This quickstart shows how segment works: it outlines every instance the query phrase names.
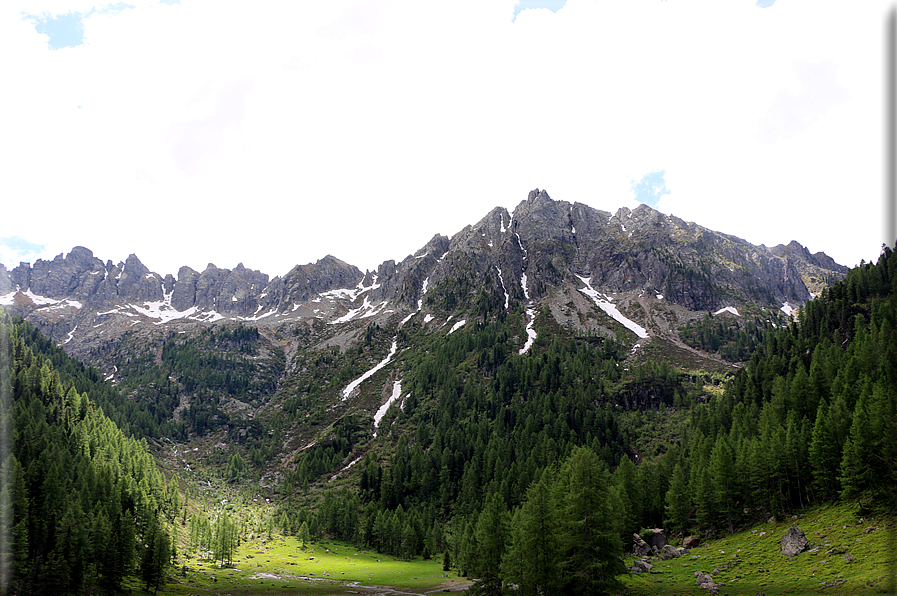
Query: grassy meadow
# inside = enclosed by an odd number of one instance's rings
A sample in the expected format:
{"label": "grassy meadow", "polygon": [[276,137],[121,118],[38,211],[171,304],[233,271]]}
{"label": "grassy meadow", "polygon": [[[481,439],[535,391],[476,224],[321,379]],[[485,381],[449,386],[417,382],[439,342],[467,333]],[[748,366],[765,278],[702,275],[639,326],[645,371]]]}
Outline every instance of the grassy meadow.
{"label": "grassy meadow", "polygon": [[[860,595],[894,592],[895,558],[897,554],[897,537],[893,515],[859,515],[854,504],[839,504],[805,510],[799,515],[706,542],[678,559],[649,561],[654,567],[649,573],[628,575],[622,578],[628,593],[637,596],[652,594],[684,595],[707,593],[695,584],[695,571],[710,573],[720,589],[720,594],[743,595],[801,594]],[[790,559],[780,553],[780,539],[792,524],[803,530],[809,542],[808,549],[819,548],[818,553],[804,552]],[[634,559],[630,556],[625,558],[626,565],[631,567]]]}
{"label": "grassy meadow", "polygon": [[403,561],[332,541],[319,541],[303,550],[294,536],[266,540],[259,538],[244,543],[238,548],[232,566],[220,567],[217,561],[192,557],[181,557],[182,564],[170,570],[169,581],[159,593],[183,595],[216,594],[244,595],[311,594],[322,596],[351,594],[414,593],[463,589],[470,583],[454,573],[444,572],[439,559]]}

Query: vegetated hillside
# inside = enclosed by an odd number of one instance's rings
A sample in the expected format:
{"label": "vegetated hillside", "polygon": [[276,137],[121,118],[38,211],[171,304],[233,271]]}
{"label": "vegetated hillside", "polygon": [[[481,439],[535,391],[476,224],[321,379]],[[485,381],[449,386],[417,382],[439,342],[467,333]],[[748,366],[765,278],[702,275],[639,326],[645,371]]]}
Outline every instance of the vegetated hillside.
{"label": "vegetated hillside", "polygon": [[[398,443],[394,452],[384,444],[352,468],[359,475],[360,524],[341,524],[341,520],[358,510],[320,510],[323,531],[385,549],[425,547],[430,520],[445,520],[442,539],[452,561],[464,571],[481,577],[495,569],[496,549],[513,552],[514,535],[531,531],[557,546],[553,556],[562,557],[569,524],[588,522],[558,519],[554,525],[526,513],[534,498],[554,512],[564,510],[563,491],[535,493],[538,480],[549,488],[562,479],[556,465],[584,449],[611,473],[616,493],[606,496],[618,514],[612,528],[601,528],[622,540],[640,528],[665,526],[671,532],[727,532],[773,515],[789,515],[804,507],[834,499],[855,499],[862,512],[893,503],[893,487],[897,485],[897,344],[894,339],[897,256],[886,248],[877,264],[859,267],[802,309],[798,323],[772,333],[725,388],[700,404],[687,376],[650,362],[619,374],[620,353],[612,341],[562,340],[543,330],[529,358],[501,351],[502,318],[458,331],[409,362],[403,385],[409,393],[391,428]],[[676,406],[690,409],[686,423],[673,426],[676,436],[654,457],[639,457],[633,448],[648,422],[663,424]],[[403,544],[382,542],[397,515],[406,517]],[[522,585],[512,566],[497,579]],[[297,461],[300,469],[310,469],[306,464],[316,453],[308,450]],[[505,531],[502,515],[517,520]]]}
{"label": "vegetated hillside", "polygon": [[[894,553],[895,519],[893,514],[861,513],[853,502],[808,507],[784,518],[770,518],[734,534],[721,534],[705,540],[677,558],[668,548],[665,557],[649,556],[639,565],[651,567],[644,573],[622,576],[627,593],[636,596],[656,594],[693,594],[706,592],[697,587],[699,574],[705,584],[709,578],[721,594],[751,596],[759,594],[835,594],[865,596],[871,594],[893,594],[897,585],[897,560]],[[805,551],[792,557],[781,552],[782,540],[793,527],[800,528],[807,540]],[[641,556],[626,556],[626,564],[633,565]]]}
{"label": "vegetated hillside", "polygon": [[[92,391],[79,392],[76,383],[84,383],[84,376],[67,374],[78,367],[63,360],[60,373],[51,363],[57,359],[40,351],[41,340],[29,345],[37,336],[27,323],[11,320],[5,313],[0,316],[0,379],[2,394],[3,453],[0,501],[3,534],[2,591],[12,594],[53,594],[120,591],[130,576],[137,575],[148,588],[158,587],[164,580],[171,553],[170,523],[180,507],[176,481],[167,485],[143,441],[126,437],[95,403]],[[139,416],[137,409],[123,415]]]}
{"label": "vegetated hillside", "polygon": [[[585,586],[567,575],[549,579],[554,590],[608,590],[617,571],[606,555],[642,527],[727,530],[767,514],[838,495],[849,485],[868,491],[868,473],[850,481],[840,468],[848,442],[864,376],[840,372],[869,341],[857,331],[833,337],[861,312],[878,334],[890,300],[891,273],[873,268],[885,285],[853,281],[854,295],[825,317],[833,345],[820,348],[802,336],[805,323],[789,327],[791,310],[844,275],[841,267],[795,244],[767,249],[644,208],[612,214],[553,200],[536,190],[511,214],[500,208],[450,238],[439,236],[400,263],[388,262],[366,275],[330,257],[269,283],[257,271],[213,269],[168,279],[143,270],[135,256],[119,267],[101,262],[82,248],[48,266],[20,267],[8,278],[0,301],[33,320],[67,350],[100,368],[118,391],[109,391],[109,409],[131,433],[175,442],[173,450],[156,453],[189,482],[212,491],[210,479],[273,500],[276,518],[288,531],[327,535],[406,557],[444,552],[448,566],[481,576],[483,562],[532,533],[524,513],[533,497],[558,514],[539,523],[553,547],[546,562],[572,557],[569,544],[601,554]],[[573,539],[574,528],[590,522],[575,517],[569,487],[573,477],[602,486],[608,474],[614,490],[597,492],[594,507],[618,513],[589,536],[601,544]],[[836,452],[809,451],[821,403],[832,422],[818,431],[834,433]],[[528,587],[511,563],[485,586],[509,580]],[[806,402],[802,374],[815,383],[824,398]],[[756,349],[758,354],[724,391],[726,381]],[[829,304],[833,289],[811,304]],[[881,379],[868,373],[870,392]]]}

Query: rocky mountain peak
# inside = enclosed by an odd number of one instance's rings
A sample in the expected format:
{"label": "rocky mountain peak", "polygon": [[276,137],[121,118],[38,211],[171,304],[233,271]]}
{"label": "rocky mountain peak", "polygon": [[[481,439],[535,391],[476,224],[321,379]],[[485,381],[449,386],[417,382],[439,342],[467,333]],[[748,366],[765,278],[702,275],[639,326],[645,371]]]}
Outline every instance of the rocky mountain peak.
{"label": "rocky mountain peak", "polygon": [[[712,312],[727,306],[756,305],[777,309],[787,302],[794,308],[843,275],[846,270],[823,253],[812,254],[797,241],[767,249],[641,205],[635,209],[621,208],[612,214],[583,204],[552,200],[545,190],[535,189],[511,213],[499,206],[450,237],[438,234],[400,262],[386,260],[373,271],[364,272],[330,254],[313,263],[295,266],[286,275],[269,280],[268,275],[239,264],[231,270],[209,264],[201,273],[183,265],[176,278],[153,273],[132,253],[123,264],[104,263],[81,245],[49,261],[21,264],[10,272],[0,266],[0,299],[41,321],[44,331],[61,340],[77,329],[92,329],[111,312],[121,313],[122,329],[129,329],[139,315],[156,324],[189,318],[202,325],[228,317],[254,324],[272,324],[304,318],[320,318],[337,323],[425,309],[463,318],[477,301],[480,314],[485,306],[508,309],[523,305],[528,309],[561,295],[582,300],[581,294],[620,298],[619,307],[635,313],[677,307],[692,312]],[[39,298],[12,299],[16,290],[31,292]],[[78,304],[69,309],[50,310],[50,304]]]}
{"label": "rocky mountain peak", "polygon": [[537,188],[528,193],[527,202],[530,203],[540,203],[551,202],[551,199],[546,190],[541,190]]}

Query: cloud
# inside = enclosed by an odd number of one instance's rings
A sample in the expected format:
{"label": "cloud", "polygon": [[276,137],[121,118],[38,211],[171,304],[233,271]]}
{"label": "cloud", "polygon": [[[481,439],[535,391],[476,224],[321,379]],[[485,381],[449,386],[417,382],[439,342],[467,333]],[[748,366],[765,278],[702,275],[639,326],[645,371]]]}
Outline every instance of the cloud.
{"label": "cloud", "polygon": [[27,15],[28,20],[32,22],[37,32],[48,36],[48,49],[55,50],[64,48],[75,47],[83,43],[84,27],[84,13],[76,12],[69,12],[64,14],[51,15],[45,13],[41,15]]}
{"label": "cloud", "polygon": [[762,143],[773,143],[781,139],[786,139],[805,131],[814,123],[824,117],[835,106],[845,103],[849,96],[849,92],[839,84],[834,65],[830,62],[808,63],[800,61],[792,65],[792,84],[787,88],[780,90],[769,106],[765,116],[759,121],[758,136]]}
{"label": "cloud", "polygon": [[9,269],[13,268],[23,261],[28,262],[32,261],[46,249],[47,244],[38,244],[30,242],[19,236],[12,236],[8,237],[0,237],[0,263],[6,265]]}
{"label": "cloud", "polygon": [[516,0],[512,20],[513,22],[517,17],[520,12],[527,9],[532,9],[543,8],[556,13],[561,8],[565,5],[566,0]]}
{"label": "cloud", "polygon": [[633,180],[631,187],[633,193],[636,201],[643,203],[656,209],[660,198],[664,195],[670,193],[666,186],[664,178],[665,170],[655,170],[646,174],[638,181]]}
{"label": "cloud", "polygon": [[52,14],[47,12],[37,15],[29,13],[23,13],[24,18],[33,23],[36,31],[47,36],[48,49],[53,50],[75,47],[84,44],[85,20],[95,14],[110,15],[116,15],[125,9],[134,8],[134,6],[120,2],[119,3],[90,8],[87,12],[70,11],[63,13]]}
{"label": "cloud", "polygon": [[[245,111],[246,96],[253,86],[250,77],[244,77],[239,80],[223,84],[214,94],[214,106],[212,114],[173,124],[170,128],[166,137],[170,145],[170,153],[177,166],[188,174],[192,175],[197,173],[203,160],[214,156],[221,148],[230,129],[239,130]],[[209,103],[212,92],[208,84],[187,103],[188,107],[202,111],[201,105]]]}
{"label": "cloud", "polygon": [[[102,259],[123,260],[132,252],[159,273],[176,273],[179,266],[244,265],[277,275],[331,253],[364,269],[407,256],[437,233],[452,234],[499,205],[512,209],[534,188],[545,188],[554,197],[611,211],[636,204],[632,183],[663,166],[665,212],[768,246],[795,239],[848,264],[876,257],[881,240],[865,228],[877,218],[881,193],[882,3],[874,0],[843,10],[843,0],[790,0],[762,10],[754,0],[633,1],[566,0],[562,10],[528,10],[511,0],[462,0],[440,5],[412,0],[277,1],[241,6],[209,0],[186,0],[170,5],[154,0],[130,0],[134,8],[103,12],[90,0],[9,0],[0,4],[0,52],[17,60],[0,61],[4,86],[17,91],[0,96],[3,112],[16,115],[4,125],[0,174],[7,192],[0,235],[47,239],[55,255],[82,244]],[[23,13],[55,15],[92,12],[84,21],[83,44],[67,51],[53,51]]]}

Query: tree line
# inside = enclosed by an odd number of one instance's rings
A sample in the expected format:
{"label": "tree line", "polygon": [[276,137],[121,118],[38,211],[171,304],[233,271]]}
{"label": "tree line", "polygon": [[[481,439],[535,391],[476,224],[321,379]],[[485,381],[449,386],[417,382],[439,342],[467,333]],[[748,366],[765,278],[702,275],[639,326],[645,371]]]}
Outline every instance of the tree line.
{"label": "tree line", "polygon": [[1,423],[11,441],[2,460],[3,489],[0,493],[0,518],[4,540],[2,568],[11,570],[4,587],[9,594],[48,593],[115,592],[121,590],[125,578],[138,573],[150,589],[159,587],[173,551],[168,528],[179,506],[177,487],[167,484],[147,450],[146,441],[128,437],[107,417],[89,394],[78,392],[73,379],[61,376],[46,357],[25,343],[34,334],[27,323],[0,315],[0,369],[3,401]]}

